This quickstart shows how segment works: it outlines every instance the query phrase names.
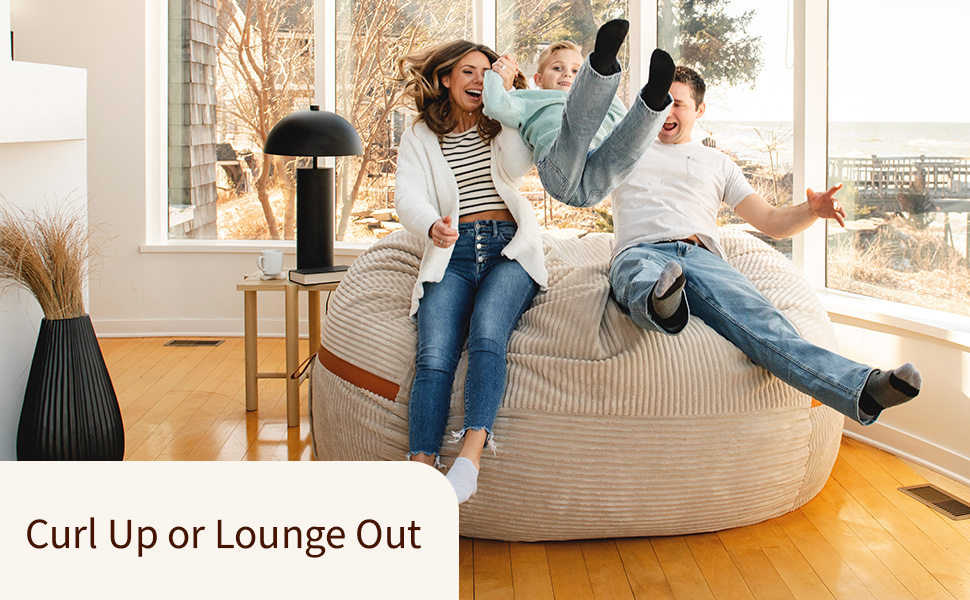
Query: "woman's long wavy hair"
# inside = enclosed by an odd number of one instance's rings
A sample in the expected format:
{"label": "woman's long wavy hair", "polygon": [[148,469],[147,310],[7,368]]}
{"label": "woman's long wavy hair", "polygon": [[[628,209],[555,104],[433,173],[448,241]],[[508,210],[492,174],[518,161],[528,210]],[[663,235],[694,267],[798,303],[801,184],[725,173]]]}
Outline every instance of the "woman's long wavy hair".
{"label": "woman's long wavy hair", "polygon": [[[463,40],[456,40],[427,48],[405,56],[398,60],[399,81],[406,83],[404,93],[413,103],[418,115],[416,122],[424,121],[431,130],[440,137],[454,130],[460,120],[450,98],[448,89],[442,84],[442,78],[451,73],[461,58],[473,51],[482,52],[492,64],[500,57],[490,47]],[[500,123],[491,119],[480,112],[477,127],[480,137],[487,142],[496,136],[501,129]],[[526,87],[526,81],[523,73],[517,72],[513,85],[520,89]]]}

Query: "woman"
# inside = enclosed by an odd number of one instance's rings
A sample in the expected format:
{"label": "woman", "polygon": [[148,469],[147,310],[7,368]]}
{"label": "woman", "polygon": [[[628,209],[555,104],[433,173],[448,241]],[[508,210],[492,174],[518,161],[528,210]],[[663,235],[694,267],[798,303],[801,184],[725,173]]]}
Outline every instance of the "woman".
{"label": "woman", "polygon": [[547,280],[539,227],[530,203],[518,192],[521,178],[531,166],[531,153],[515,129],[507,129],[482,114],[483,75],[496,64],[498,68],[515,69],[515,63],[484,46],[465,41],[452,41],[400,59],[399,67],[406,94],[414,102],[418,117],[401,139],[394,201],[400,221],[409,230],[427,240],[412,298],[411,316],[416,316],[418,345],[409,411],[409,459],[437,466],[442,437],[446,427],[452,386],[461,348],[467,336],[468,357],[463,428],[452,435],[463,445],[447,476],[462,503],[475,493],[483,448],[492,444],[492,426],[504,392],[507,342],[518,320]]}

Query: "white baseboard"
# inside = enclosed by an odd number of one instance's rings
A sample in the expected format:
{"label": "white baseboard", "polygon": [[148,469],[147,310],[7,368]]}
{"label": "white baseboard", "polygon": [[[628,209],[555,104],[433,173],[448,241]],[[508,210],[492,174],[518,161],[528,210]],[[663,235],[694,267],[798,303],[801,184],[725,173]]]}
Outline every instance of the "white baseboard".
{"label": "white baseboard", "polygon": [[844,429],[845,435],[930,469],[965,485],[970,485],[970,457],[960,455],[933,443],[892,427],[877,423],[870,426],[863,426],[847,419]]}
{"label": "white baseboard", "polygon": [[[93,324],[98,336],[108,338],[133,337],[244,337],[244,324],[242,319],[218,319],[132,320],[98,319],[92,317]],[[258,322],[257,327],[259,337],[284,337],[285,324],[283,319],[263,319]],[[300,338],[308,338],[308,324],[304,319],[300,324]]]}

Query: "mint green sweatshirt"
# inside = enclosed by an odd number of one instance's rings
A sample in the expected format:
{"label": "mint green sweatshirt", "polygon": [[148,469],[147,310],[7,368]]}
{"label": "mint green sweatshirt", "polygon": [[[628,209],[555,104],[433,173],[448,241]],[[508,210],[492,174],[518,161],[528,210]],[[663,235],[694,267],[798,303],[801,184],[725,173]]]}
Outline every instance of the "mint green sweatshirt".
{"label": "mint green sweatshirt", "polygon": [[[557,90],[530,89],[526,90],[505,90],[501,76],[493,71],[487,71],[484,80],[484,114],[505,126],[518,129],[522,138],[529,147],[533,149],[533,161],[537,162],[546,152],[559,133],[565,103],[568,92]],[[618,98],[614,96],[606,118],[594,137],[591,147],[598,146],[628,111]]]}

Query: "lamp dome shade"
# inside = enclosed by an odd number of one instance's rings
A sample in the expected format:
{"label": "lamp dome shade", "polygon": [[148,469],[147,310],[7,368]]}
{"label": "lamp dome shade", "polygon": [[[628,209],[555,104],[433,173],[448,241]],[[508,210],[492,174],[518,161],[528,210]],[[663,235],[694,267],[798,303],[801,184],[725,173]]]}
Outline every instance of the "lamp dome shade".
{"label": "lamp dome shade", "polygon": [[358,134],[350,123],[342,117],[332,112],[319,110],[314,104],[309,110],[301,110],[284,117],[271,129],[264,146],[264,153],[276,155],[311,157],[357,155],[362,154],[362,145]]}

